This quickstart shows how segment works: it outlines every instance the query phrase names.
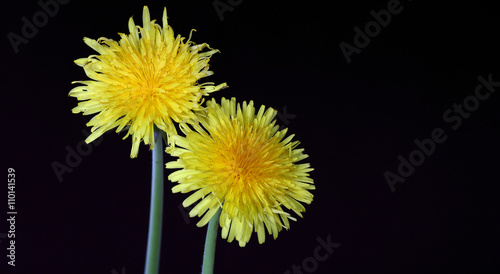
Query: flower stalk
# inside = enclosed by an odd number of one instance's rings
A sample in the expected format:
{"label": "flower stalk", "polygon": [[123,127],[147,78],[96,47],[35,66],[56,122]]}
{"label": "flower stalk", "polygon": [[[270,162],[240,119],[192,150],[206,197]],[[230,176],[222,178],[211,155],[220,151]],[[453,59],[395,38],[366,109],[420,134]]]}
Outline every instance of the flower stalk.
{"label": "flower stalk", "polygon": [[219,220],[219,218],[222,208],[220,208],[217,213],[213,216],[208,225],[207,233],[205,243],[204,254],[203,259],[202,274],[213,274],[215,256],[215,252],[217,235]]}
{"label": "flower stalk", "polygon": [[162,142],[163,140],[162,135],[159,129],[155,127],[155,132],[154,136],[155,142],[152,154],[152,178],[150,211],[150,215],[148,237],[145,268],[145,273],[149,274],[158,273],[159,269],[159,265],[161,244],[162,219],[163,203],[163,171],[164,167],[163,162],[163,149]]}

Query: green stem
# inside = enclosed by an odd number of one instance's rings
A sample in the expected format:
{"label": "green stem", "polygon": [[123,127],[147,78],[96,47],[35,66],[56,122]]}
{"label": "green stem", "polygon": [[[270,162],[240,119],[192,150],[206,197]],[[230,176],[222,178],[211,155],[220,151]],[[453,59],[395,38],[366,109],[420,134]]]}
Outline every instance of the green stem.
{"label": "green stem", "polygon": [[202,271],[202,274],[213,274],[215,254],[216,241],[219,221],[219,217],[221,212],[221,207],[217,212],[211,219],[209,222],[207,232],[204,251]]}
{"label": "green stem", "polygon": [[162,221],[163,199],[163,172],[164,168],[163,163],[163,149],[161,131],[155,127],[155,145],[152,154],[152,183],[151,192],[150,215],[148,237],[145,268],[145,274],[156,274],[159,270],[159,264],[161,243]]}

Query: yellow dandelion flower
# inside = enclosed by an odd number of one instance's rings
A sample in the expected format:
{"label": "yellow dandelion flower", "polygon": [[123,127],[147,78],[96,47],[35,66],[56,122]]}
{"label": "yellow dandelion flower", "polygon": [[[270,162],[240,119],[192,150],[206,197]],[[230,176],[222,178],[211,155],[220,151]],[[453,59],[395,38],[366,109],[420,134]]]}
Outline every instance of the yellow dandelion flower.
{"label": "yellow dandelion flower", "polygon": [[183,168],[170,174],[169,179],[177,184],[171,189],[175,193],[194,192],[182,203],[186,208],[201,199],[190,212],[191,217],[204,215],[196,226],[205,226],[221,207],[222,209],[219,221],[222,231],[222,237],[230,242],[236,239],[240,246],[245,246],[254,230],[257,234],[259,243],[265,242],[265,229],[276,238],[283,227],[288,230],[290,226],[289,219],[297,220],[283,209],[291,210],[301,217],[306,208],[299,202],[310,204],[314,196],[307,190],[316,189],[308,173],[313,170],[308,163],[295,163],[308,157],[301,149],[296,149],[299,141],[291,141],[294,135],[285,138],[287,130],[278,131],[279,126],[275,124],[276,110],[262,106],[256,114],[253,102],[237,104],[234,97],[230,100],[222,99],[221,106],[213,100],[207,102],[207,108],[198,116],[199,123],[190,127],[186,125],[180,127],[187,137],[174,136],[175,146],[166,150],[173,156],[177,156],[178,160],[166,164],[166,168]]}
{"label": "yellow dandelion flower", "polygon": [[199,79],[213,74],[208,65],[211,56],[218,51],[209,47],[206,43],[196,44],[189,39],[185,42],[182,36],[174,37],[174,32],[168,24],[166,10],[164,9],[161,26],[150,20],[149,9],[145,6],[143,12],[143,27],[136,26],[131,17],[128,24],[130,34],[119,33],[121,38],[119,42],[102,37],[97,40],[84,38],[84,42],[99,54],[75,60],[76,65],[83,67],[86,74],[92,80],[72,82],[84,85],[72,89],[69,94],[79,100],[78,106],[72,109],[73,114],[81,112],[85,115],[99,113],[86,124],[92,126],[91,133],[86,140],[88,144],[109,130],[115,128],[117,133],[127,127],[128,131],[124,139],[132,135],[131,157],[136,158],[141,140],[152,149],[154,145],[154,125],[171,136],[177,134],[173,121],[178,123],[195,118],[193,111],[199,109],[203,97],[226,86],[226,83],[215,86],[211,83],[198,84]]}

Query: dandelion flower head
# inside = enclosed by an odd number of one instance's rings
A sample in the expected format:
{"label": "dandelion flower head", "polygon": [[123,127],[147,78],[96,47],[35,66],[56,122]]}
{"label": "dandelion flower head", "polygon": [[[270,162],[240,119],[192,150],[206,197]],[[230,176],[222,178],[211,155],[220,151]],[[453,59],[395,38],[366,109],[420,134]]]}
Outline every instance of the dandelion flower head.
{"label": "dandelion flower head", "polygon": [[220,222],[222,237],[230,242],[236,239],[240,246],[245,246],[253,232],[257,233],[259,243],[265,242],[265,230],[276,239],[282,228],[290,229],[289,219],[297,220],[284,210],[290,210],[301,217],[305,209],[301,203],[311,204],[314,196],[308,191],[315,189],[313,181],[309,176],[309,172],[313,170],[308,163],[296,163],[308,157],[301,149],[297,149],[298,141],[292,141],[294,134],[285,138],[287,130],[278,130],[279,126],[275,124],[276,110],[263,106],[256,112],[253,102],[238,104],[234,97],[230,100],[223,99],[220,105],[214,100],[208,101],[206,110],[199,114],[199,123],[191,126],[186,125],[180,126],[186,137],[174,136],[175,146],[166,150],[178,160],[166,164],[166,168],[181,168],[170,174],[169,179],[177,184],[171,189],[175,193],[194,192],[184,200],[183,205],[187,207],[199,201],[190,212],[191,217],[204,215],[196,226],[205,226],[221,207]]}
{"label": "dandelion flower head", "polygon": [[72,109],[73,113],[82,113],[86,115],[97,114],[87,124],[92,132],[86,140],[88,144],[109,130],[116,128],[116,132],[127,130],[126,138],[132,136],[131,158],[136,158],[140,143],[150,144],[151,150],[154,146],[154,126],[165,132],[170,136],[177,135],[173,122],[191,121],[194,117],[193,111],[199,110],[203,96],[226,87],[226,83],[215,86],[211,83],[197,83],[201,78],[212,75],[208,63],[212,55],[219,51],[209,47],[206,43],[196,44],[189,39],[185,41],[179,34],[176,38],[172,29],[168,24],[166,10],[164,9],[161,26],[150,19],[148,7],[143,8],[143,26],[136,26],[131,17],[128,24],[130,34],[120,33],[120,42],[102,37],[97,40],[84,37],[84,42],[99,54],[79,59],[74,62],[83,68],[90,80],[72,82],[81,85],[72,89],[69,94],[79,100],[78,106]]}

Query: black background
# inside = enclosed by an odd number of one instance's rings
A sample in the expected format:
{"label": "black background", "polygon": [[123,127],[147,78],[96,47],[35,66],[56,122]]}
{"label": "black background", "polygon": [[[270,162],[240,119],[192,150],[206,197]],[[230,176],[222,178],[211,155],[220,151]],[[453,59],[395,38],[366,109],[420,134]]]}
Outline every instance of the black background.
{"label": "black background", "polygon": [[[119,39],[117,32],[127,33],[129,16],[142,25],[142,7],[148,4],[152,17],[161,21],[163,6],[168,8],[169,23],[176,33],[186,37],[195,28],[192,40],[198,43],[206,42],[222,52],[213,56],[210,65],[215,75],[202,81],[227,82],[230,88],[213,94],[212,98],[235,97],[240,101],[251,100],[289,114],[288,119],[277,121],[296,135],[315,169],[312,173],[317,188],[313,203],[307,206],[304,218],[292,223],[290,231],[282,231],[276,241],[267,235],[265,244],[259,245],[255,234],[245,248],[218,238],[215,273],[283,273],[314,255],[318,237],[342,244],[328,258],[314,266],[315,273],[500,273],[498,178],[500,128],[500,93],[493,93],[454,131],[442,118],[445,111],[474,93],[480,75],[500,81],[499,24],[500,4],[477,0],[473,3],[456,2],[401,1],[402,10],[348,63],[338,46],[342,41],[353,45],[354,27],[363,28],[372,18],[369,11],[386,9],[388,1],[338,3],[334,2],[242,1],[220,19],[211,1],[71,1],[60,8],[27,44],[21,44],[16,54],[6,36],[10,32],[21,35],[22,17],[31,18],[40,8],[36,1],[9,1],[2,4],[2,119],[4,123],[1,136],[3,174],[9,166],[16,170],[16,267],[8,267],[6,259],[7,238],[1,233],[0,273],[143,273],[149,210],[151,152],[142,144],[138,157],[130,160],[131,141],[116,133],[108,133],[76,167],[59,181],[50,165],[55,162],[65,164],[68,146],[74,150],[85,137],[81,133],[90,117],[70,113],[78,101],[67,96],[73,81],[87,79],[82,69],[72,61],[95,53],[81,41],[83,37]],[[186,222],[179,206],[186,195],[170,193],[171,183],[166,179],[161,273],[199,273],[206,227],[196,228],[197,218]],[[400,154],[406,159],[416,147],[413,140],[429,138],[434,128],[442,128],[448,137],[405,182],[396,184],[396,192],[391,192],[384,177],[386,171],[397,173]],[[1,192],[2,216],[7,212],[7,178]],[[0,233],[8,231],[7,222],[1,221]]]}

